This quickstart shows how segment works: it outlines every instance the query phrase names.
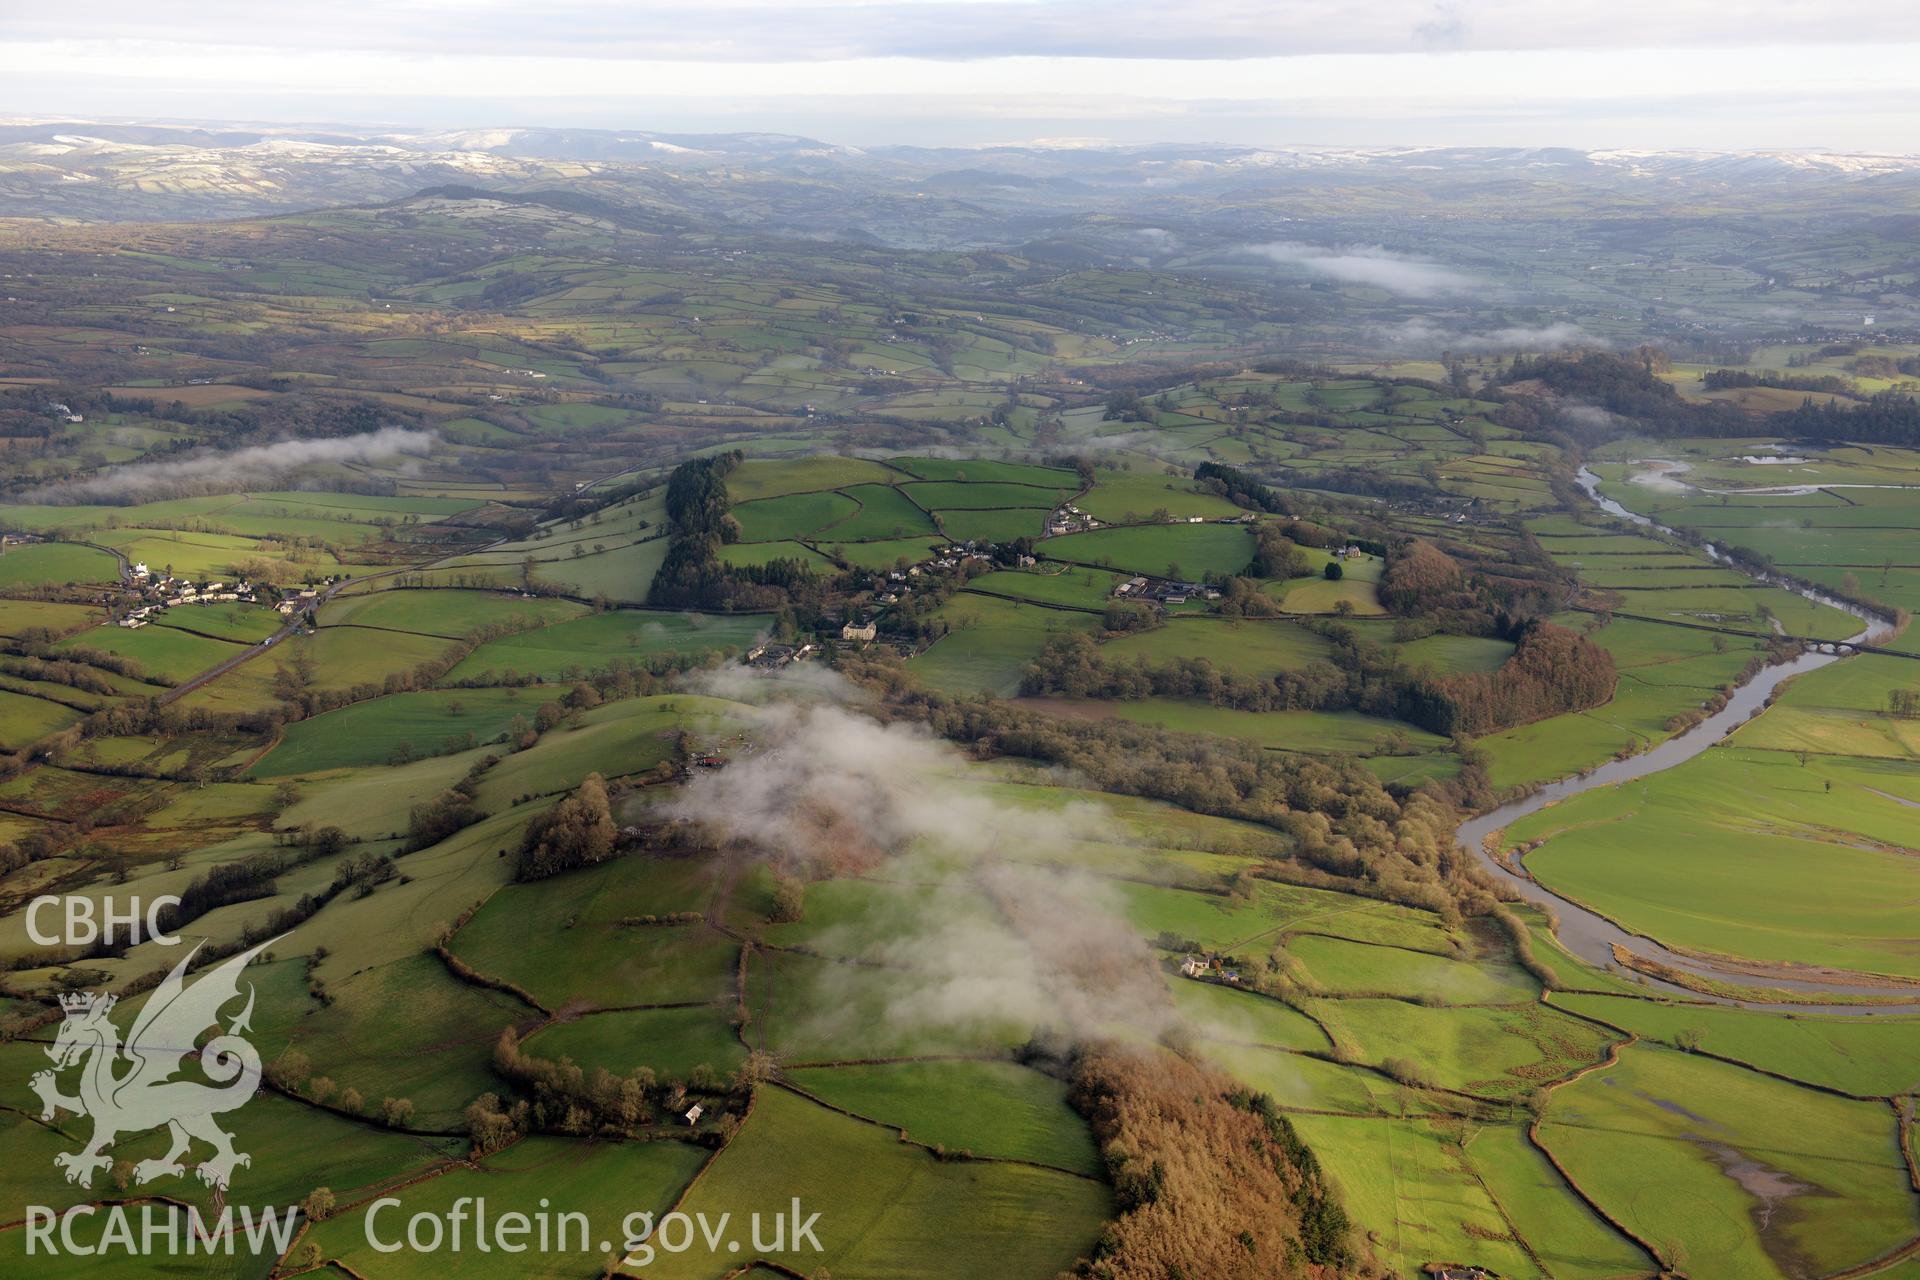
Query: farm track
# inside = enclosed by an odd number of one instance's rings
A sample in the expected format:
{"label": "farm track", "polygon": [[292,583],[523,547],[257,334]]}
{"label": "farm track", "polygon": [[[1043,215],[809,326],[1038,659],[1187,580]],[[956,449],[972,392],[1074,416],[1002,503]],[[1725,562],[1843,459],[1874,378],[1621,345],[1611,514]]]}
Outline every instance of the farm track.
{"label": "farm track", "polygon": [[[178,685],[155,700],[158,705],[166,705],[208,684],[268,650],[272,645],[296,633],[304,624],[300,619],[302,611],[296,611],[279,631],[228,659]],[[406,571],[410,566],[400,566],[332,584],[314,599],[306,613],[311,613],[330,600],[347,586],[376,580]]]}
{"label": "farm track", "polygon": [[485,553],[510,539],[503,538],[472,551],[454,553],[421,563],[396,565],[372,573],[344,579],[330,585],[316,596],[305,610],[297,610],[280,630],[240,653],[195,676],[155,699],[157,705],[165,705],[210,683],[264,652],[276,643],[292,635],[303,626],[302,615],[317,617],[318,609],[348,588],[402,574],[430,569],[446,560]]}

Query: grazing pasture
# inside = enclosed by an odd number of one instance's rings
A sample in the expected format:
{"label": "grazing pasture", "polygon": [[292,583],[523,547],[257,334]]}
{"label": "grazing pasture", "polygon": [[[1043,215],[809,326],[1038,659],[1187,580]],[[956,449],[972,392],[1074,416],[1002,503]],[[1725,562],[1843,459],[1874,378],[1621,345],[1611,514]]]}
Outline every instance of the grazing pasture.
{"label": "grazing pasture", "polygon": [[982,1156],[1024,1160],[1098,1178],[1102,1166],[1084,1120],[1068,1108],[1063,1082],[1010,1062],[939,1062],[931,1061],[799,1069],[790,1074],[793,1083],[816,1097],[868,1119],[901,1129],[913,1141]]}
{"label": "grazing pasture", "polygon": [[1253,536],[1248,526],[1215,524],[1169,524],[1105,528],[1048,539],[1043,549],[1050,558],[1117,569],[1137,574],[1196,580],[1206,573],[1240,574],[1246,571],[1254,550]]}
{"label": "grazing pasture", "polygon": [[1028,663],[1041,652],[1050,636],[1061,631],[1088,631],[1099,621],[1091,615],[964,593],[942,604],[935,617],[952,628],[911,661],[907,668],[932,687],[953,692],[992,692],[1003,695],[1016,691]]}
{"label": "grazing pasture", "polygon": [[530,722],[542,698],[536,693],[517,688],[413,692],[372,699],[288,725],[279,744],[251,768],[251,777],[270,778],[334,769],[378,764],[465,749],[492,741],[505,733],[517,716]]}
{"label": "grazing pasture", "polygon": [[[1811,758],[1805,766],[1788,753],[1717,747],[1682,765],[1640,780],[1580,795],[1516,823],[1505,833],[1508,842],[1546,841],[1526,856],[1527,867],[1545,884],[1672,945],[1723,955],[1920,977],[1905,904],[1920,883],[1920,867],[1906,850],[1913,831],[1912,807],[1881,785],[1879,772],[1864,772],[1840,759]],[[1688,850],[1685,859],[1669,856],[1675,847]]]}
{"label": "grazing pasture", "polygon": [[[719,1155],[682,1204],[684,1212],[745,1217],[758,1205],[786,1203],[797,1187],[806,1187],[805,1207],[821,1214],[817,1231],[824,1253],[802,1255],[806,1265],[838,1275],[895,1275],[907,1271],[934,1280],[996,1274],[1043,1275],[1062,1269],[1089,1248],[1112,1204],[1107,1187],[1091,1179],[1018,1164],[940,1161],[926,1151],[901,1143],[887,1129],[841,1115],[777,1087],[763,1090],[742,1133]],[[663,1257],[651,1271],[666,1280],[717,1280],[738,1264],[691,1253]]]}
{"label": "grazing pasture", "polygon": [[593,1274],[621,1253],[617,1227],[632,1213],[665,1214],[700,1170],[708,1153],[693,1144],[675,1141],[595,1144],[584,1149],[560,1137],[535,1137],[516,1144],[472,1166],[456,1166],[400,1190],[398,1207],[391,1207],[375,1220],[375,1232],[385,1244],[388,1230],[403,1240],[408,1219],[420,1212],[444,1218],[458,1202],[484,1198],[490,1215],[521,1214],[532,1223],[544,1212],[552,1223],[560,1205],[585,1216],[616,1248],[602,1253],[599,1239],[578,1240],[576,1228],[568,1238],[568,1248],[517,1254],[468,1248],[455,1253],[377,1251],[367,1231],[363,1212],[344,1213],[313,1230],[323,1256],[335,1258],[361,1275],[380,1273],[423,1280],[455,1275],[462,1280],[512,1280],[529,1275],[530,1259],[542,1263],[544,1275]]}
{"label": "grazing pasture", "polygon": [[654,611],[617,610],[581,617],[483,643],[450,671],[442,683],[481,682],[506,679],[508,673],[545,680],[567,679],[568,673],[601,670],[621,661],[640,664],[657,657],[746,648],[767,626],[765,615],[718,616]]}
{"label": "grazing pasture", "polygon": [[[861,508],[857,500],[833,491],[791,494],[733,506],[731,516],[740,524],[740,541],[749,543],[791,539],[803,537],[855,515]],[[912,532],[912,527],[905,527],[900,532]]]}
{"label": "grazing pasture", "polygon": [[1155,665],[1183,659],[1205,659],[1222,670],[1250,676],[1270,676],[1278,671],[1295,670],[1328,657],[1333,645],[1323,637],[1290,621],[1274,619],[1226,620],[1198,617],[1169,619],[1166,625],[1108,640],[1101,651],[1111,658],[1143,659]]}
{"label": "grazing pasture", "polygon": [[62,641],[55,651],[92,650],[113,654],[135,664],[144,677],[175,685],[245,650],[245,644],[193,633],[179,627],[149,626],[136,630],[104,625]]}
{"label": "grazing pasture", "polygon": [[1037,538],[1043,531],[1048,511],[1045,507],[937,509],[933,513],[943,534],[949,541],[962,542],[970,541],[992,543],[1008,542],[1023,538]]}
{"label": "grazing pasture", "polygon": [[79,722],[85,716],[82,711],[66,705],[0,687],[0,746],[12,750],[23,748],[42,738],[65,729]]}
{"label": "grazing pasture", "polygon": [[701,1066],[725,1075],[739,1068],[747,1053],[730,1020],[731,1012],[722,1005],[700,1005],[691,1007],[593,1012],[568,1018],[546,1026],[527,1041],[528,1051],[547,1058],[568,1057],[590,1071],[602,1067],[621,1076],[644,1067],[667,1079],[685,1079]]}
{"label": "grazing pasture", "polygon": [[1913,1234],[1913,1191],[1892,1135],[1894,1119],[1887,1105],[1834,1098],[1695,1055],[1638,1043],[1621,1049],[1618,1064],[1556,1090],[1540,1128],[1540,1142],[1565,1165],[1573,1179],[1638,1233],[1671,1255],[1684,1251],[1688,1268],[1707,1273],[1761,1277],[1799,1276],[1809,1265],[1824,1273],[1868,1261],[1905,1242]]}
{"label": "grazing pasture", "polygon": [[791,494],[829,490],[846,486],[871,483],[888,484],[902,477],[881,464],[861,459],[825,456],[814,456],[794,459],[749,458],[727,476],[727,488],[735,503],[739,504]]}
{"label": "grazing pasture", "polygon": [[933,534],[934,526],[926,511],[901,489],[879,484],[862,484],[848,487],[840,493],[859,504],[859,510],[832,523],[818,532],[823,542],[848,542],[878,539],[898,539],[917,534]]}
{"label": "grazing pasture", "polygon": [[1053,604],[1087,610],[1104,610],[1115,586],[1123,580],[1117,575],[1101,570],[1049,565],[1047,569],[1021,570],[1001,570],[981,575],[968,581],[968,590],[989,595],[1009,596],[1044,604]]}
{"label": "grazing pasture", "polygon": [[572,601],[553,598],[530,599],[516,594],[475,590],[425,589],[417,590],[387,590],[336,597],[319,611],[322,626],[344,624],[460,639],[486,628],[530,630],[587,614],[587,607]]}
{"label": "grazing pasture", "polygon": [[117,582],[119,578],[119,564],[111,554],[95,547],[63,543],[10,545],[0,557],[0,590],[21,587]]}
{"label": "grazing pasture", "polygon": [[1119,717],[1182,732],[1209,733],[1244,739],[1270,748],[1314,754],[1365,754],[1403,750],[1411,752],[1431,750],[1445,744],[1442,738],[1405,723],[1354,711],[1313,712],[1309,711],[1252,712],[1220,707],[1190,699],[1150,698],[1113,704]]}

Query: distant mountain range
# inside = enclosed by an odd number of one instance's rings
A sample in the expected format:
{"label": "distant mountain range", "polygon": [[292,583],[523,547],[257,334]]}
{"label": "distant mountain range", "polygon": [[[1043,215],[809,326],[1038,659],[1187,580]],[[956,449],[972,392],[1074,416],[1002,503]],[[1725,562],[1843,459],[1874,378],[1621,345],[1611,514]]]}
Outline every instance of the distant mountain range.
{"label": "distant mountain range", "polygon": [[737,223],[813,236],[843,234],[930,245],[1000,244],[1030,238],[1059,217],[1092,214],[1210,218],[1231,207],[1261,221],[1378,214],[1398,197],[1431,212],[1644,214],[1664,212],[1807,212],[1840,194],[1858,213],[1905,213],[1920,208],[1920,157],[1789,151],[1737,152],[1531,148],[1136,146],[850,147],[781,133],[689,134],[575,129],[507,128],[415,132],[233,125],[14,120],[0,124],[0,217],[93,221],[217,218],[391,200],[439,185],[481,185],[506,192],[564,188],[664,216]]}

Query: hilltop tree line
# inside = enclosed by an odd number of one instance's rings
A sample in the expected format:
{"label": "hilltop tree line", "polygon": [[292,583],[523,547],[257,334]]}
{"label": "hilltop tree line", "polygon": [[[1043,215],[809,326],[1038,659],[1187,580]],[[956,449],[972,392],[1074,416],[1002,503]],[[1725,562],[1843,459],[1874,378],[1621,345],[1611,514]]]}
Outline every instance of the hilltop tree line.
{"label": "hilltop tree line", "polygon": [[1453,839],[1454,805],[1479,805],[1493,799],[1480,762],[1470,757],[1456,779],[1397,794],[1357,762],[1295,755],[1232,739],[1177,733],[1129,721],[1071,722],[997,699],[952,697],[919,688],[896,667],[881,660],[845,665],[844,672],[888,697],[887,713],[923,721],[937,734],[988,754],[1028,758],[1073,769],[1098,789],[1168,801],[1197,812],[1263,824],[1283,834],[1296,865],[1342,880],[1345,889],[1426,909],[1456,920],[1467,903],[1477,912],[1493,906]]}
{"label": "hilltop tree line", "polygon": [[[1671,385],[1657,376],[1658,361],[1648,354],[1635,361],[1599,351],[1579,355],[1515,359],[1503,380],[1505,386],[1533,381],[1562,397],[1632,421],[1614,429],[1575,419],[1565,412],[1549,413],[1549,422],[1582,438],[1607,438],[1630,430],[1699,437],[1737,437],[1767,435],[1814,440],[1842,440],[1910,446],[1920,445],[1920,399],[1897,391],[1882,391],[1860,401],[1831,397],[1820,403],[1811,395],[1797,408],[1757,416],[1725,402],[1694,403],[1684,400]],[[1715,371],[1739,378],[1737,371]]]}
{"label": "hilltop tree line", "polygon": [[1414,681],[1403,693],[1402,712],[1407,719],[1437,734],[1478,736],[1572,711],[1602,705],[1613,696],[1617,675],[1612,655],[1585,636],[1537,619],[1523,625],[1514,654],[1494,672],[1462,674]]}
{"label": "hilltop tree line", "polygon": [[1224,497],[1241,507],[1279,515],[1292,515],[1291,508],[1277,491],[1243,470],[1209,460],[1198,464],[1193,473],[1200,487]]}
{"label": "hilltop tree line", "polygon": [[1769,416],[1768,432],[1793,438],[1858,441],[1909,446],[1920,445],[1920,398],[1892,391],[1882,391],[1861,402],[1844,402],[1833,399],[1818,404],[1810,396],[1800,407]]}
{"label": "hilltop tree line", "polygon": [[1813,393],[1848,394],[1853,390],[1849,381],[1834,375],[1792,375],[1776,370],[1752,370],[1719,368],[1707,371],[1702,380],[1705,390],[1715,390],[1761,387]]}
{"label": "hilltop tree line", "polygon": [[1324,622],[1317,629],[1333,643],[1327,659],[1263,677],[1222,670],[1205,656],[1187,656],[1164,663],[1108,658],[1090,636],[1075,632],[1054,637],[1027,668],[1021,692],[1126,701],[1155,697],[1187,698],[1242,711],[1351,710],[1402,720],[1442,736],[1482,735],[1565,712],[1600,705],[1612,696],[1616,676],[1612,657],[1586,637],[1544,621],[1530,620],[1513,625],[1516,653],[1495,672],[1436,677],[1400,662],[1386,647],[1372,643],[1345,625]]}
{"label": "hilltop tree line", "polygon": [[669,539],[666,554],[652,582],[648,599],[657,604],[731,611],[770,610],[799,603],[806,612],[817,611],[819,576],[811,565],[799,559],[777,559],[754,566],[730,566],[720,558],[720,548],[738,540],[739,526],[731,515],[726,478],[745,456],[735,450],[684,462],[671,473],[664,496]]}
{"label": "hilltop tree line", "polygon": [[[1447,552],[1427,540],[1413,539],[1392,546],[1378,594],[1410,633],[1444,632],[1502,638],[1516,643],[1515,653],[1497,673],[1439,677],[1404,664],[1390,651],[1337,620],[1302,623],[1331,642],[1327,658],[1263,677],[1223,670],[1202,655],[1159,663],[1111,658],[1085,633],[1054,636],[1024,673],[1022,692],[1120,700],[1177,696],[1244,711],[1353,710],[1399,719],[1444,736],[1484,734],[1560,713],[1598,705],[1611,698],[1616,674],[1610,656],[1590,639],[1539,620],[1543,584],[1471,574]],[[1287,578],[1306,572],[1306,559],[1294,540],[1333,546],[1339,535],[1298,519],[1260,526],[1252,570],[1259,577]],[[1129,630],[1152,622],[1139,608],[1109,607],[1109,630]],[[1224,608],[1232,613],[1247,582],[1232,578]]]}

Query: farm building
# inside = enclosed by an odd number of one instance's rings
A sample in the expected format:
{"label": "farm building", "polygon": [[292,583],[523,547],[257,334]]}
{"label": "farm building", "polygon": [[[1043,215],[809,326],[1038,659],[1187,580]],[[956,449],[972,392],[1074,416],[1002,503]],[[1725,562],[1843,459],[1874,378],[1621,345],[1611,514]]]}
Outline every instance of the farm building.
{"label": "farm building", "polygon": [[761,669],[776,669],[808,658],[816,651],[813,644],[796,646],[774,643],[764,643],[749,649],[744,659],[748,665]]}
{"label": "farm building", "polygon": [[1237,970],[1225,967],[1221,957],[1214,955],[1190,955],[1185,956],[1180,967],[1181,974],[1188,978],[1203,981],[1214,981],[1236,984],[1240,983],[1240,975]]}

